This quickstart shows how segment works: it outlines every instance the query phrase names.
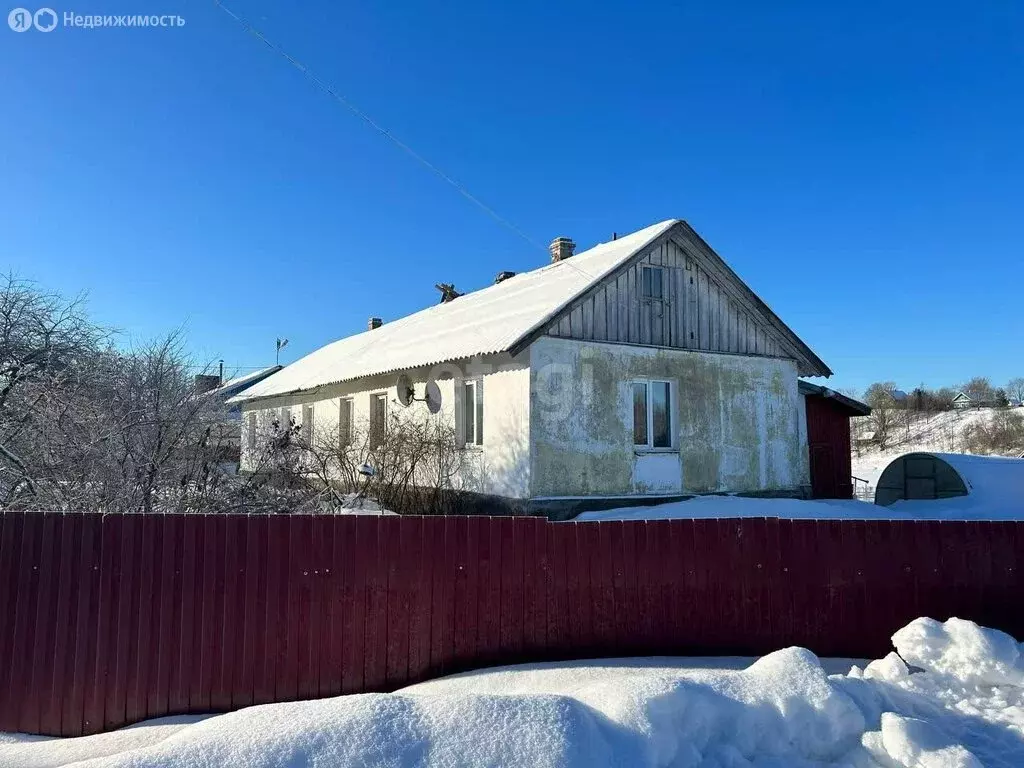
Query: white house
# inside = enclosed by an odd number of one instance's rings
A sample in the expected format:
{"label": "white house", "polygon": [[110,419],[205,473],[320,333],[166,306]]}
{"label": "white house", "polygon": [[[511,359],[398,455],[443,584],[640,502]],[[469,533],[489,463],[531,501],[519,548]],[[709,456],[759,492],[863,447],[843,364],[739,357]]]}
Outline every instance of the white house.
{"label": "white house", "polygon": [[975,400],[970,395],[960,390],[954,397],[952,401],[953,407],[958,409],[969,408],[975,405]]}
{"label": "white house", "polygon": [[[425,414],[425,384],[436,381],[443,406],[436,417],[454,424],[473,470],[459,480],[465,491],[520,500],[726,492],[797,493],[809,484],[806,427],[797,376],[830,376],[831,371],[683,220],[668,220],[575,255],[572,240],[558,237],[552,244],[552,263],[522,274],[501,273],[495,284],[382,325],[331,343],[288,366],[237,396],[245,417],[243,441],[248,448],[263,420],[285,415],[349,441],[354,423],[381,429],[393,412]],[[396,384],[400,375],[412,382],[416,400],[406,408],[400,405]]]}

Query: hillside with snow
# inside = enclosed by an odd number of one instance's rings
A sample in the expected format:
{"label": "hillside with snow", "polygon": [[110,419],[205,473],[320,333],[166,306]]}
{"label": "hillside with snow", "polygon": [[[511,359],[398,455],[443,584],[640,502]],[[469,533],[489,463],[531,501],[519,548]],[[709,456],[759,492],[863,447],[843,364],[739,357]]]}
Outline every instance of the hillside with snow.
{"label": "hillside with snow", "polygon": [[[899,456],[912,452],[970,453],[969,438],[972,430],[991,426],[993,421],[1011,414],[1024,416],[1024,409],[981,408],[938,412],[899,412],[902,422],[891,428],[884,449],[866,440],[874,431],[873,417],[855,418],[851,424],[854,440],[852,451],[852,475],[865,481],[873,490],[880,475],[891,461]],[[1001,454],[1018,456],[1020,452],[1005,452]]]}

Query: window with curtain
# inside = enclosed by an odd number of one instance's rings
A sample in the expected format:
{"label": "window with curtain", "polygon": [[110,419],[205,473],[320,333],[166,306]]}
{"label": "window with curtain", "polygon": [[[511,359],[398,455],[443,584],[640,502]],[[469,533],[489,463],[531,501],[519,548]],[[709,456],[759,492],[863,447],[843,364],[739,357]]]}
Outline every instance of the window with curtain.
{"label": "window with curtain", "polygon": [[672,416],[671,383],[663,380],[646,380],[632,382],[631,386],[633,407],[633,437],[635,446],[656,449],[669,449],[673,447],[672,434]]}

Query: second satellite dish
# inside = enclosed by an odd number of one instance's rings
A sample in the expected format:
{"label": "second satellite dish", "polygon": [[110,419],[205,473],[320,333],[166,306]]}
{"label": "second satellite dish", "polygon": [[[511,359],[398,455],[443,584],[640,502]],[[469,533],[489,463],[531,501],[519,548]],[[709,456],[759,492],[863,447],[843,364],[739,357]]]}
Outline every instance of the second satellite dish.
{"label": "second satellite dish", "polygon": [[430,412],[434,414],[440,412],[442,400],[440,389],[435,381],[428,381],[425,387],[424,398],[415,398],[415,390],[412,380],[405,374],[400,374],[396,381],[396,392],[398,401],[403,407],[407,407],[413,402],[425,402]]}
{"label": "second satellite dish", "polygon": [[435,414],[439,412],[441,408],[442,399],[439,387],[435,381],[428,381],[425,387],[425,400],[428,408],[431,413]]}

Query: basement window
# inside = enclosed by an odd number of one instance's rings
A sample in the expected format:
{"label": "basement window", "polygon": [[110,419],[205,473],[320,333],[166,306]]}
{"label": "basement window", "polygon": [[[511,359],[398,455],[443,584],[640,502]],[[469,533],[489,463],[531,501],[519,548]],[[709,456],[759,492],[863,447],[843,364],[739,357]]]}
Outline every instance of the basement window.
{"label": "basement window", "polygon": [[465,381],[462,386],[462,411],[463,441],[466,446],[483,446],[483,395],[482,380]]}
{"label": "basement window", "polygon": [[672,418],[671,414],[672,390],[670,382],[661,380],[632,381],[631,388],[633,412],[633,438],[635,447],[651,449],[672,449]]}

